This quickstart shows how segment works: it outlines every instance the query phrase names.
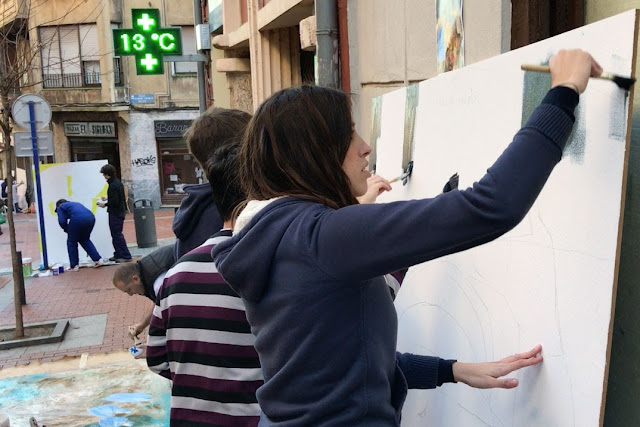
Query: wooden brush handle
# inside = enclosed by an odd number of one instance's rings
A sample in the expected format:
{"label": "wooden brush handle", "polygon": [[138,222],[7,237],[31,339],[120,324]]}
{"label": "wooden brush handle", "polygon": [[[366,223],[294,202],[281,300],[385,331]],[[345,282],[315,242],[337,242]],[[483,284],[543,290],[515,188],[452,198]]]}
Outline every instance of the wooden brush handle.
{"label": "wooden brush handle", "polygon": [[539,72],[546,73],[550,73],[550,67],[547,65],[526,64],[522,64],[521,67],[522,70],[527,71]]}
{"label": "wooden brush handle", "polygon": [[[527,71],[546,73],[550,73],[550,66],[546,65],[526,64],[522,64],[521,67],[522,70]],[[610,80],[614,81],[617,76],[607,72],[603,72],[600,76],[594,77],[596,78]]]}

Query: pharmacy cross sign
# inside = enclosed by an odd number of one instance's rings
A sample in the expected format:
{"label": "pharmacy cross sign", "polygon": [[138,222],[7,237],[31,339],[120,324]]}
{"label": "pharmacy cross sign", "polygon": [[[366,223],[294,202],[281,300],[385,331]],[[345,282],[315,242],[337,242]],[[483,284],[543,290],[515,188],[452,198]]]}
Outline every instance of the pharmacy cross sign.
{"label": "pharmacy cross sign", "polygon": [[182,55],[180,28],[160,28],[160,14],[158,9],[132,9],[132,29],[113,29],[114,51],[115,56],[130,55],[135,55],[137,75],[164,74],[163,55]]}

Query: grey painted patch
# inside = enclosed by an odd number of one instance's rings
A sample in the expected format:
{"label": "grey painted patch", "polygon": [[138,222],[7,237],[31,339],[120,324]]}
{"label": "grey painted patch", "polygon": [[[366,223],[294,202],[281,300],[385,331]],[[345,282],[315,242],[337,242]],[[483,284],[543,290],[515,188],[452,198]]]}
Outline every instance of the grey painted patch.
{"label": "grey painted patch", "polygon": [[521,125],[524,126],[529,119],[534,110],[538,107],[550,88],[551,84],[551,79],[550,74],[533,72],[525,72],[524,77],[522,107],[522,118]]}
{"label": "grey painted patch", "polygon": [[610,137],[620,141],[624,140],[626,131],[626,108],[629,96],[629,92],[621,90],[616,91],[611,93],[609,109],[610,113],[609,130],[609,135]]}
{"label": "grey painted patch", "polygon": [[566,146],[563,153],[563,158],[568,157],[572,163],[581,164],[583,163],[586,149],[586,130],[585,107],[580,103],[574,112],[576,119],[572,133]]}
{"label": "grey painted patch", "polygon": [[419,101],[419,84],[413,84],[406,88],[404,127],[404,138],[402,168],[405,172],[409,163],[413,157],[414,135],[416,116],[416,112]]}
{"label": "grey painted patch", "polygon": [[[523,127],[529,119],[534,110],[538,107],[548,92],[551,85],[551,77],[549,73],[525,72],[523,87],[522,116],[521,123]],[[585,108],[579,105],[574,112],[576,120],[572,134],[570,136],[563,153],[563,158],[568,157],[572,163],[583,164],[586,147],[586,129]]]}

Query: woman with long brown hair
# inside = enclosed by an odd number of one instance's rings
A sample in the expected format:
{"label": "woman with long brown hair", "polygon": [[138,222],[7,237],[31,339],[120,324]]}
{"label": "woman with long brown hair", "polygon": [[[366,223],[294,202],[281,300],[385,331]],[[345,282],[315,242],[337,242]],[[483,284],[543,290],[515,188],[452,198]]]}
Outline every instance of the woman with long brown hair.
{"label": "woman with long brown hair", "polygon": [[445,381],[458,380],[476,387],[515,386],[517,382],[495,378],[520,367],[540,362],[539,346],[512,363],[509,369],[490,369],[487,364],[461,364],[430,357],[396,353],[397,317],[387,282],[388,274],[423,262],[489,242],[513,228],[526,215],[560,157],[574,122],[573,112],[590,76],[601,73],[599,65],[585,51],[561,51],[551,59],[552,89],[485,176],[470,189],[445,193],[430,199],[363,205],[355,199],[367,191],[369,147],[354,130],[348,95],[336,90],[307,86],[282,90],[265,101],[258,109],[247,130],[240,153],[240,173],[249,201],[236,220],[233,238],[216,246],[211,253],[219,270],[245,304],[266,382],[256,393],[263,413],[261,425],[398,425],[408,388],[433,388]]}

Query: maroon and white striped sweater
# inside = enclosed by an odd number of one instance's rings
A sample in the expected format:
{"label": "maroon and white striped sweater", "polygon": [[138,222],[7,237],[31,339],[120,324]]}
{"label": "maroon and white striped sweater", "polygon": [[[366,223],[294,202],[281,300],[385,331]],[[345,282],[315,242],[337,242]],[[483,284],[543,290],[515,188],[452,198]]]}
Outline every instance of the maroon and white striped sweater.
{"label": "maroon and white striped sweater", "polygon": [[172,426],[254,426],[258,424],[260,411],[255,392],[264,383],[259,360],[254,347],[255,338],[246,319],[244,306],[240,298],[228,285],[217,271],[210,254],[212,247],[231,236],[231,230],[221,230],[202,245],[186,254],[169,270],[159,293],[150,326],[147,350],[147,363],[151,370],[172,380],[170,417]]}

